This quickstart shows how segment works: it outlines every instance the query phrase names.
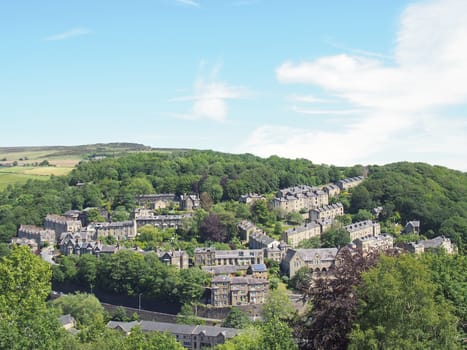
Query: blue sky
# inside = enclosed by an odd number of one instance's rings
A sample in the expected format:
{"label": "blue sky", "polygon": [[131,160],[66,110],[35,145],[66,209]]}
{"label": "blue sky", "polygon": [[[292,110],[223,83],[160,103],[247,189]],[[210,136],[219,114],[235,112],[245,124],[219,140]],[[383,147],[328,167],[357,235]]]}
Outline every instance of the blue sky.
{"label": "blue sky", "polygon": [[18,1],[0,2],[0,94],[1,146],[44,145],[72,145],[101,142],[137,142],[156,147],[175,147],[209,149],[237,153],[247,152],[263,156],[274,154],[292,158],[307,158],[315,162],[340,165],[385,163],[404,160],[422,161],[467,171],[467,2],[462,0],[402,1],[227,0],[75,1]]}

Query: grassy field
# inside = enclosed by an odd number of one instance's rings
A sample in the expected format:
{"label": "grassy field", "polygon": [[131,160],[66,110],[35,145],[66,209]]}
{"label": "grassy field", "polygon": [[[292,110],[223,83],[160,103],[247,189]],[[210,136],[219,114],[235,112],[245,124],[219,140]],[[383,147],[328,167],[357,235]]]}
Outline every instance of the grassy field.
{"label": "grassy field", "polygon": [[[119,157],[130,153],[143,152],[173,152],[175,149],[155,149],[144,145],[132,143],[110,143],[108,144],[99,144],[72,146],[55,146],[33,147],[0,147],[0,190],[4,189],[10,184],[19,184],[27,182],[28,179],[46,180],[52,175],[60,176],[68,174],[80,161],[93,159],[93,157]],[[39,166],[37,165],[46,159],[52,166]]]}

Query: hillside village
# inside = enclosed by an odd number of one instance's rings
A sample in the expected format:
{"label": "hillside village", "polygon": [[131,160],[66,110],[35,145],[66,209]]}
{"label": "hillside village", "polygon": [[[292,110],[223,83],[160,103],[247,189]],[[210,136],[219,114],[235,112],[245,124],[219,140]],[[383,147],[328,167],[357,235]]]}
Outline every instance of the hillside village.
{"label": "hillside village", "polygon": [[[260,305],[264,303],[271,288],[268,271],[271,261],[280,265],[281,274],[289,279],[293,278],[300,269],[307,268],[316,276],[332,276],[336,263],[336,256],[340,249],[355,249],[364,254],[374,251],[383,251],[394,248],[394,237],[382,231],[380,223],[375,220],[366,220],[343,225],[337,220],[344,215],[344,206],[336,200],[341,192],[350,191],[365,180],[363,176],[358,176],[317,187],[301,185],[279,190],[268,204],[270,210],[278,209],[288,213],[299,213],[304,222],[283,229],[279,239],[274,238],[251,221],[245,220],[238,222],[237,230],[244,249],[222,250],[207,246],[195,248],[193,256],[179,249],[155,250],[161,262],[179,269],[200,269],[212,275],[205,302],[214,308],[237,306]],[[51,263],[60,256],[93,254],[97,257],[125,250],[134,251],[135,255],[149,253],[131,244],[141,228],[149,225],[163,230],[168,228],[177,229],[193,217],[195,211],[200,208],[201,202],[198,194],[178,195],[167,193],[138,195],[135,199],[137,205],[131,214],[130,220],[116,222],[109,220],[109,215],[104,208],[87,208],[83,210],[72,210],[61,214],[51,213],[45,217],[43,227],[21,224],[16,236],[11,240],[12,244],[28,246],[32,252],[39,254],[41,250],[53,256]],[[344,247],[314,248],[299,248],[302,242],[318,237],[337,225],[348,233],[351,243]],[[395,248],[417,254],[430,250],[444,249],[447,253],[455,253],[455,248],[449,239],[440,236],[432,239],[400,244]],[[206,339],[201,342],[206,346],[213,346],[236,334],[234,330],[212,328],[203,332]],[[148,327],[162,328],[180,337],[185,337],[183,326],[142,324],[144,330]],[[266,198],[263,194],[249,193],[240,196],[239,201],[251,205]],[[421,222],[414,220],[406,224],[401,234],[419,233]],[[136,324],[116,322],[107,326],[127,332]],[[89,213],[93,210],[106,220],[100,222],[89,221]],[[198,349],[195,338],[182,342],[187,348]],[[169,208],[178,208],[177,213],[169,212]]]}

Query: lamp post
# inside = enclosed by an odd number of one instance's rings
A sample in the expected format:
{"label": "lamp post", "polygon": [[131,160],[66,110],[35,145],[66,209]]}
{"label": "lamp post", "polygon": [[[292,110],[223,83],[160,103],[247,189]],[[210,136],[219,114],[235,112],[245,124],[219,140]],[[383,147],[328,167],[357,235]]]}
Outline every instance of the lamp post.
{"label": "lamp post", "polygon": [[142,293],[139,293],[138,297],[139,295],[138,309],[140,312],[141,308],[141,299]]}

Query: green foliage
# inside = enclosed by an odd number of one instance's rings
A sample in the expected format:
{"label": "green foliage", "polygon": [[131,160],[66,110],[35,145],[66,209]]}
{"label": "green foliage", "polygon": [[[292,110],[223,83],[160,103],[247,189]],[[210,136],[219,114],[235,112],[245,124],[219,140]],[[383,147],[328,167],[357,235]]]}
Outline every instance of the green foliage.
{"label": "green foliage", "polygon": [[130,321],[130,316],[129,318],[127,314],[125,308],[121,306],[118,306],[112,314],[112,320],[115,321],[127,322]]}
{"label": "green foliage", "polygon": [[376,348],[393,349],[460,349],[456,336],[456,318],[450,313],[451,309],[447,303],[436,301],[435,296],[436,285],[431,282],[429,270],[413,256],[406,255],[397,258],[383,257],[376,267],[363,274],[363,285],[357,289],[358,296],[361,303],[356,321],[350,336],[351,341],[349,349],[372,349]]}
{"label": "green foliage", "polygon": [[368,190],[371,200],[375,206],[382,205],[383,209],[382,220],[389,220],[396,211],[400,216],[400,222],[404,223],[411,220],[416,219],[421,221],[421,233],[426,234],[429,238],[440,233],[452,239],[459,248],[461,253],[465,253],[467,238],[467,174],[438,166],[432,166],[421,163],[414,163],[402,162],[387,165],[370,167],[370,176],[358,187],[364,187]]}
{"label": "green foliage", "polygon": [[183,304],[181,309],[180,311],[177,315],[176,322],[180,324],[197,325],[205,324],[205,321],[198,317],[196,315],[193,309],[193,305],[189,304]]}
{"label": "green foliage", "polygon": [[180,287],[180,292],[179,296],[182,303],[187,303],[199,300],[202,296],[206,287],[209,285],[210,279],[210,274],[198,268],[194,267],[188,269],[184,269],[180,271],[180,282],[179,289]]}
{"label": "green foliage", "polygon": [[297,212],[293,211],[289,213],[288,213],[286,217],[286,219],[290,224],[294,225],[298,225],[303,224],[304,220],[301,214]]}
{"label": "green foliage", "polygon": [[61,314],[71,314],[76,320],[80,329],[88,328],[93,331],[101,330],[104,326],[104,310],[98,299],[94,295],[83,293],[77,293],[75,294],[64,295],[52,301],[52,306],[59,309]]}
{"label": "green foliage", "polygon": [[50,280],[51,272],[49,265],[38,257],[32,255],[27,247],[14,247],[8,255],[0,259],[0,348],[5,349],[60,349],[60,344],[66,336],[60,328],[56,313],[47,309],[45,301],[51,290]]}
{"label": "green foliage", "polygon": [[350,243],[350,236],[348,232],[344,229],[342,228],[331,228],[330,230],[326,232],[321,235],[321,246],[324,247],[328,248],[337,247],[342,247]]}
{"label": "green foliage", "polygon": [[106,221],[104,217],[102,217],[98,209],[96,208],[92,208],[87,211],[87,218],[88,222],[102,222]]}
{"label": "green foliage", "polygon": [[270,291],[263,306],[262,313],[263,320],[267,322],[274,319],[283,320],[290,320],[294,314],[295,310],[293,305],[290,300],[287,292],[284,290],[275,289]]}
{"label": "green foliage", "polygon": [[129,336],[123,339],[123,342],[120,347],[116,348],[119,350],[162,350],[160,349],[169,350],[183,350],[184,348],[175,338],[174,336],[168,333],[154,332],[145,332],[143,333],[139,327],[134,327],[131,332]]}
{"label": "green foliage", "polygon": [[298,248],[310,249],[313,248],[320,248],[321,246],[321,240],[319,236],[304,240],[299,243]]}
{"label": "green foliage", "polygon": [[358,211],[357,213],[353,215],[353,222],[356,222],[368,220],[374,220],[375,218],[375,216],[368,210],[362,209],[358,209]]}
{"label": "green foliage", "polygon": [[301,290],[308,287],[310,284],[312,280],[312,272],[309,267],[305,266],[299,269],[295,274],[288,282],[288,287],[292,289],[299,290]]}
{"label": "green foliage", "polygon": [[222,325],[224,327],[232,328],[241,329],[245,328],[251,324],[251,322],[248,316],[242,310],[237,307],[232,307],[229,313],[225,319]]}

